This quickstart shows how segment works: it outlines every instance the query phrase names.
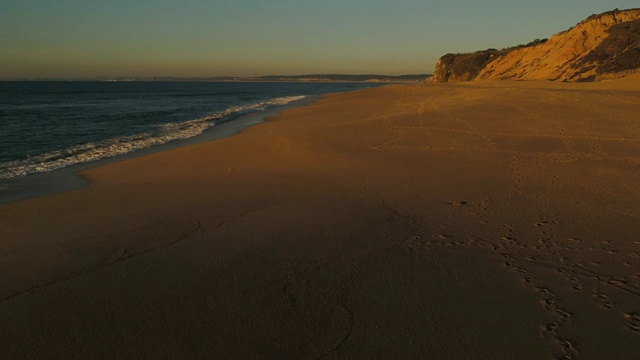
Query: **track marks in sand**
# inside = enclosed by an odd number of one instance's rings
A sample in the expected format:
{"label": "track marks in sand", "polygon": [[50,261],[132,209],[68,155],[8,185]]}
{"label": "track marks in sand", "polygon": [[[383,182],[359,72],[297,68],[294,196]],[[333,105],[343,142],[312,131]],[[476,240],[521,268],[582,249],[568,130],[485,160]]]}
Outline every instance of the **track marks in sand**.
{"label": "track marks in sand", "polygon": [[[634,130],[640,126],[640,121],[619,115],[612,106],[593,112],[599,100],[595,98],[591,108],[573,101],[566,104],[564,91],[541,92],[542,104],[552,105],[555,109],[538,109],[534,106],[518,111],[523,117],[513,121],[523,121],[523,134],[516,127],[495,130],[478,123],[464,123],[466,110],[450,108],[455,101],[433,96],[424,99],[417,110],[423,128],[439,136],[437,145],[427,150],[461,149],[454,141],[463,134],[481,134],[488,138],[476,151],[490,151],[508,162],[508,175],[503,194],[492,194],[496,199],[469,199],[450,197],[441,202],[445,216],[433,222],[433,234],[416,232],[406,244],[416,251],[435,246],[464,248],[471,247],[492,251],[505,265],[505,270],[519,276],[523,285],[534,290],[539,287],[553,289],[553,296],[538,293],[552,319],[549,323],[541,323],[545,338],[562,349],[559,357],[574,358],[581,356],[579,344],[571,338],[571,329],[593,316],[604,323],[633,330],[636,306],[640,298],[640,251],[629,244],[621,244],[620,240],[603,238],[586,230],[591,224],[576,225],[565,206],[574,196],[578,217],[583,213],[599,211],[599,200],[581,199],[574,195],[572,173],[561,171],[575,164],[615,161],[615,166],[640,163],[627,151],[640,141],[639,134],[616,133],[616,124],[634,122]],[[511,216],[505,208],[511,200],[532,208],[525,215]],[[634,206],[629,202],[609,203],[625,216],[635,216]],[[602,194],[620,195],[616,189],[603,188]],[[403,127],[406,135],[421,128]],[[404,146],[402,137],[394,146]],[[572,108],[577,112],[586,116],[573,116]],[[530,128],[524,120],[532,120]]]}
{"label": "track marks in sand", "polygon": [[[91,241],[89,245],[76,248],[70,252],[56,255],[46,261],[55,264],[67,264],[70,259],[82,259],[86,262],[80,270],[59,265],[63,270],[58,274],[54,275],[49,281],[37,284],[29,288],[20,290],[11,294],[6,294],[0,301],[5,301],[24,294],[34,292],[41,288],[51,286],[85,274],[91,273],[111,266],[121,261],[156,250],[174,245],[192,237],[202,229],[202,223],[198,219],[177,224],[170,231],[157,226],[163,221],[139,228],[107,235],[103,237],[104,240]],[[155,243],[161,234],[164,236],[165,241],[160,244]]]}
{"label": "track marks in sand", "polygon": [[354,313],[345,303],[344,294],[337,296],[331,292],[326,294],[313,284],[312,278],[315,273],[321,271],[325,264],[321,264],[309,270],[303,277],[289,281],[281,286],[281,303],[288,318],[288,322],[297,321],[303,322],[308,321],[315,321],[318,314],[324,314],[328,315],[327,323],[331,325],[321,333],[316,333],[312,339],[307,339],[317,348],[322,349],[322,354],[316,358],[321,359],[334,353],[348,341],[354,329]]}
{"label": "track marks in sand", "polygon": [[535,292],[540,298],[540,306],[547,312],[549,320],[540,323],[540,335],[542,339],[558,350],[557,358],[576,359],[582,355],[576,341],[566,336],[565,326],[572,323],[574,319],[574,315],[572,311],[566,308],[561,299],[548,287],[541,283],[535,274],[519,264],[527,262],[511,255],[512,247],[518,248],[522,245],[517,240],[514,232],[507,232],[503,238],[496,242],[490,241],[467,234],[459,229],[451,229],[441,223],[433,235],[427,237],[417,234],[412,235],[407,245],[412,252],[426,250],[430,247],[468,247],[491,253],[500,258],[506,271],[516,275],[525,287]]}
{"label": "track marks in sand", "polygon": [[[433,224],[434,232],[430,236],[416,235],[409,242],[415,252],[432,247],[477,248],[492,252],[504,265],[505,270],[519,277],[522,285],[539,294],[541,306],[548,312],[550,321],[540,323],[540,335],[549,343],[558,348],[558,357],[574,359],[585,355],[579,345],[579,339],[572,338],[571,333],[577,324],[587,321],[593,316],[613,327],[617,322],[621,327],[637,333],[640,325],[637,312],[632,305],[640,300],[640,273],[616,274],[613,268],[617,271],[634,266],[634,256],[640,256],[637,252],[624,252],[611,240],[602,240],[590,250],[588,244],[593,244],[592,240],[587,241],[577,236],[567,236],[563,227],[553,212],[553,207],[543,198],[536,204],[541,210],[537,219],[532,219],[528,229],[494,221],[500,213],[493,209],[491,198],[478,202],[469,202],[462,207],[459,200],[444,201],[441,205],[453,208],[452,216],[461,216],[465,213],[481,221],[472,226],[457,227],[449,220]],[[484,227],[488,234],[502,231],[503,235],[493,238],[482,234]],[[609,268],[609,262],[618,263],[621,267]],[[592,306],[598,308],[592,313],[588,308]],[[594,251],[602,254],[589,255]],[[639,245],[633,242],[629,245]]]}
{"label": "track marks in sand", "polygon": [[[70,269],[62,272],[47,282],[38,284],[27,289],[21,290],[11,294],[6,294],[0,301],[4,301],[24,294],[34,292],[41,288],[54,285],[71,279],[80,276],[104,269],[131,258],[173,246],[192,238],[199,234],[214,231],[224,226],[239,220],[248,215],[264,209],[264,207],[251,210],[212,221],[206,221],[202,219],[197,219],[186,221],[173,221],[165,220],[146,226],[135,229],[103,235],[104,240],[93,241],[88,245],[76,248],[72,252],[57,255],[47,261],[57,261],[66,264],[68,258],[82,258],[92,262],[83,265],[82,270]],[[158,239],[163,239],[162,243],[158,243]]]}
{"label": "track marks in sand", "polygon": [[528,129],[532,134],[536,133],[535,129],[545,128],[546,130],[544,137],[558,139],[562,140],[563,145],[559,152],[569,152],[573,145],[573,141],[572,137],[567,135],[566,122],[557,112],[553,114],[547,114],[542,111],[546,108],[549,108],[550,103],[547,97],[542,96],[537,100],[543,103],[537,105],[535,109],[526,108],[520,105],[516,102],[509,104],[509,106],[521,112],[532,124]]}
{"label": "track marks in sand", "polygon": [[385,124],[390,135],[388,139],[384,141],[380,148],[396,147],[402,136],[406,132],[403,128],[392,124],[392,121],[389,119],[385,119]]}
{"label": "track marks in sand", "polygon": [[624,318],[627,323],[628,328],[632,331],[638,333],[640,333],[640,311],[632,311],[625,314]]}
{"label": "track marks in sand", "polygon": [[[620,318],[621,311],[631,304],[637,304],[640,297],[640,288],[630,283],[626,277],[618,277],[598,272],[590,269],[578,262],[572,261],[566,258],[558,259],[543,259],[532,256],[521,258],[510,256],[510,262],[515,270],[523,274],[523,284],[530,286],[537,284],[536,276],[526,274],[526,268],[530,268],[535,273],[539,272],[537,268],[541,269],[554,270],[560,280],[564,280],[564,285],[557,280],[553,280],[560,291],[574,303],[577,299],[586,298],[588,302],[605,311],[605,313],[597,313],[600,318],[610,323],[620,322],[620,325],[637,333],[638,322],[637,312],[631,311],[626,312],[624,318]],[[540,285],[537,289],[546,297],[543,304],[546,310],[554,312],[555,319],[552,326],[553,329],[545,328],[542,332],[545,336],[554,336],[553,330],[557,333],[565,325],[571,324],[574,317],[581,317],[581,312],[575,314],[563,306],[557,306],[562,303],[561,296],[558,296],[547,287]],[[581,351],[570,341],[571,346],[565,342],[565,337],[558,336],[556,340],[563,348],[563,352],[573,358],[577,357]],[[567,284],[575,291],[575,295],[568,295],[566,288]],[[623,304],[618,304],[615,299],[623,300]],[[544,279],[552,279],[545,275]]]}
{"label": "track marks in sand", "polygon": [[453,200],[446,203],[449,205],[456,206],[463,205],[467,205],[468,203],[469,202],[464,200],[460,201],[457,201]]}
{"label": "track marks in sand", "polygon": [[[594,125],[591,115],[582,108],[572,109],[578,105],[571,99],[567,99],[571,105],[563,104],[561,94],[541,92],[536,104],[526,107],[505,104],[498,99],[492,99],[497,107],[510,109],[521,125],[519,129],[514,129],[512,122],[499,118],[478,120],[472,110],[461,110],[451,104],[459,94],[454,92],[447,99],[438,94],[430,94],[420,101],[418,107],[407,101],[397,101],[392,105],[393,112],[388,113],[383,120],[389,131],[389,137],[376,148],[394,148],[430,151],[459,150],[472,150],[483,152],[534,153],[557,162],[570,162],[582,157],[594,159],[602,159],[611,155],[611,151],[627,154],[640,147],[640,135],[611,132],[603,134]],[[640,124],[610,109],[610,113],[597,115],[613,117],[615,124],[631,124],[640,128]],[[575,111],[585,111],[585,119],[576,121],[575,116],[562,115],[575,113]],[[496,122],[505,124],[503,131],[489,125]],[[548,110],[560,106],[561,112]],[[465,106],[478,106],[473,99],[471,103]]]}
{"label": "track marks in sand", "polygon": [[[576,341],[567,337],[564,328],[567,324],[572,324],[574,315],[572,311],[566,308],[562,301],[535,273],[524,267],[529,262],[521,257],[531,251],[525,244],[518,240],[518,233],[512,228],[504,224],[504,234],[500,239],[492,240],[477,236],[473,233],[461,228],[455,228],[441,223],[433,224],[434,230],[433,235],[425,236],[418,234],[413,235],[407,245],[413,251],[418,251],[432,247],[465,247],[474,248],[491,253],[500,258],[506,271],[516,275],[524,286],[536,292],[540,297],[540,304],[547,313],[550,321],[540,323],[540,337],[558,350],[557,357],[574,359],[580,357],[581,353]],[[479,219],[489,218],[482,212],[490,210],[490,200],[488,199],[478,204],[467,203],[465,209],[476,214]],[[553,221],[540,220],[538,227],[552,227]],[[448,206],[458,206],[458,200],[444,203]],[[561,277],[569,274],[557,272]],[[535,261],[535,256],[531,255],[529,259]],[[485,222],[480,223],[488,226]]]}
{"label": "track marks in sand", "polygon": [[396,101],[392,106],[393,112],[376,119],[383,122],[388,132],[388,138],[374,148],[378,149],[393,148],[429,151],[456,150],[495,151],[498,149],[489,136],[477,128],[472,121],[468,120],[463,116],[456,116],[446,107],[441,106],[438,102],[449,99],[440,99],[441,94],[431,94],[416,107],[411,102],[403,101]]}
{"label": "track marks in sand", "polygon": [[[422,120],[423,125],[429,128],[437,128],[428,125],[429,119],[424,119],[424,114],[426,110],[432,111],[432,116],[436,116],[440,118],[444,118],[445,122],[453,122],[461,125],[463,130],[470,134],[480,136],[484,141],[486,145],[486,150],[497,150],[497,147],[493,140],[485,133],[479,130],[477,126],[472,121],[453,114],[446,108],[441,106],[439,102],[442,101],[432,96],[421,103],[419,108],[418,115]],[[447,127],[443,130],[455,130]]]}
{"label": "track marks in sand", "polygon": [[601,158],[606,157],[614,157],[622,154],[626,157],[635,152],[639,145],[640,137],[640,123],[635,115],[630,115],[628,109],[631,104],[627,101],[623,100],[626,96],[619,94],[614,95],[601,93],[587,96],[570,96],[566,94],[556,94],[556,106],[570,108],[581,115],[579,122],[572,124],[571,133],[582,134],[581,138],[586,138],[586,141],[576,142],[574,152],[587,152]]}
{"label": "track marks in sand", "polygon": [[522,194],[524,190],[523,189],[524,184],[526,175],[524,164],[522,162],[522,158],[515,154],[511,156],[510,165],[510,171],[514,177],[514,183],[512,186],[513,191],[506,195],[509,197]]}
{"label": "track marks in sand", "polygon": [[508,254],[505,252],[498,254],[505,259],[504,264],[508,271],[513,272],[519,275],[523,285],[537,292],[541,297],[540,304],[552,320],[545,324],[540,325],[540,336],[546,341],[558,348],[560,352],[557,358],[562,359],[576,359],[580,357],[581,353],[576,344],[575,340],[569,339],[565,336],[560,335],[560,332],[563,327],[573,322],[573,314],[562,305],[562,302],[554,292],[549,288],[543,285],[537,284],[540,282],[533,273],[520,266],[516,265],[515,260]]}

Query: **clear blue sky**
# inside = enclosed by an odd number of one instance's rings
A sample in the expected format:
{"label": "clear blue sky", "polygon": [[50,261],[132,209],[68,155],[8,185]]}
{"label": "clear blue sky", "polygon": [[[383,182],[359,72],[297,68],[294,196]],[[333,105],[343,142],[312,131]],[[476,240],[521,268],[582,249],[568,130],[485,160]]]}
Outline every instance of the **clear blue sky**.
{"label": "clear blue sky", "polygon": [[640,7],[639,0],[401,0],[390,1],[370,0],[154,0],[0,0],[0,78],[31,77],[166,76],[199,76],[325,73],[382,73],[386,74],[431,73],[439,56],[449,52],[467,52],[491,47],[500,48],[550,36],[566,29],[592,14],[614,9]]}

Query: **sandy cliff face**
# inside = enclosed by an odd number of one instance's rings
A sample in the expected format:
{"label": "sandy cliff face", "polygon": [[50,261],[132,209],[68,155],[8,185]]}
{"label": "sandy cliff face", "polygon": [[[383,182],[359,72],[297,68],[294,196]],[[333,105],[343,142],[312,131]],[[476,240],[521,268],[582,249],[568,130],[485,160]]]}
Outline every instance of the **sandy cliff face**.
{"label": "sandy cliff face", "polygon": [[504,52],[496,51],[482,51],[470,54],[448,54],[440,58],[436,65],[436,69],[434,75],[434,81],[439,82],[451,82],[470,81],[476,78],[481,71],[491,62]]}
{"label": "sandy cliff face", "polygon": [[[460,81],[491,79],[581,81],[591,81],[606,78],[622,77],[640,68],[640,9],[616,10],[598,15],[594,15],[578,24],[573,28],[555,35],[546,42],[532,46],[510,50],[505,50],[486,63],[474,76],[464,76],[468,70],[447,65],[446,54],[438,63],[435,76],[436,81],[446,82],[452,79]],[[447,63],[454,64],[450,59]],[[468,56],[469,54],[455,56]]]}

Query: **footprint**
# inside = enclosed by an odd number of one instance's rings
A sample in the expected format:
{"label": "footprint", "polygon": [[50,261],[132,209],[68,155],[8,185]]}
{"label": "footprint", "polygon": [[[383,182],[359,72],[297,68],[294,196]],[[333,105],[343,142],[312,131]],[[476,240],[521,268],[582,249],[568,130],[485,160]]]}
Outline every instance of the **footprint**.
{"label": "footprint", "polygon": [[608,301],[603,304],[603,306],[607,309],[613,309],[614,305],[614,303],[610,301]]}
{"label": "footprint", "polygon": [[524,275],[530,274],[526,270],[520,267],[514,267],[514,271],[518,272]]}
{"label": "footprint", "polygon": [[548,295],[555,296],[548,288],[542,287],[537,287],[537,290],[542,293]]}
{"label": "footprint", "polygon": [[557,340],[561,347],[564,354],[565,355],[559,359],[575,359],[579,357],[580,357],[580,353],[577,349],[574,342],[564,338],[557,338]]}
{"label": "footprint", "polygon": [[625,314],[624,317],[627,322],[629,329],[635,332],[640,332],[640,312],[636,311],[632,311]]}
{"label": "footprint", "polygon": [[570,319],[572,317],[570,313],[562,309],[558,308],[557,310],[556,308],[556,313],[562,317],[562,318],[566,319]]}
{"label": "footprint", "polygon": [[555,298],[548,298],[544,300],[544,303],[547,305],[552,306],[550,305],[555,305]]}

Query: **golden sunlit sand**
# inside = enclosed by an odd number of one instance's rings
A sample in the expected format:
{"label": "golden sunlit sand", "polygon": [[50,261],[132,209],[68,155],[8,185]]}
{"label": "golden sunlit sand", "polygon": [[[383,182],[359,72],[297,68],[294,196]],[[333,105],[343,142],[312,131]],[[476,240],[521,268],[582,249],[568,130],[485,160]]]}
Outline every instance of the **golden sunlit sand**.
{"label": "golden sunlit sand", "polygon": [[0,206],[0,347],[6,358],[477,358],[634,358],[640,354],[640,109],[640,77],[621,80],[586,84],[531,82],[399,85],[326,96],[307,106],[286,111],[239,135],[92,169],[81,174],[93,182],[86,188]]}

